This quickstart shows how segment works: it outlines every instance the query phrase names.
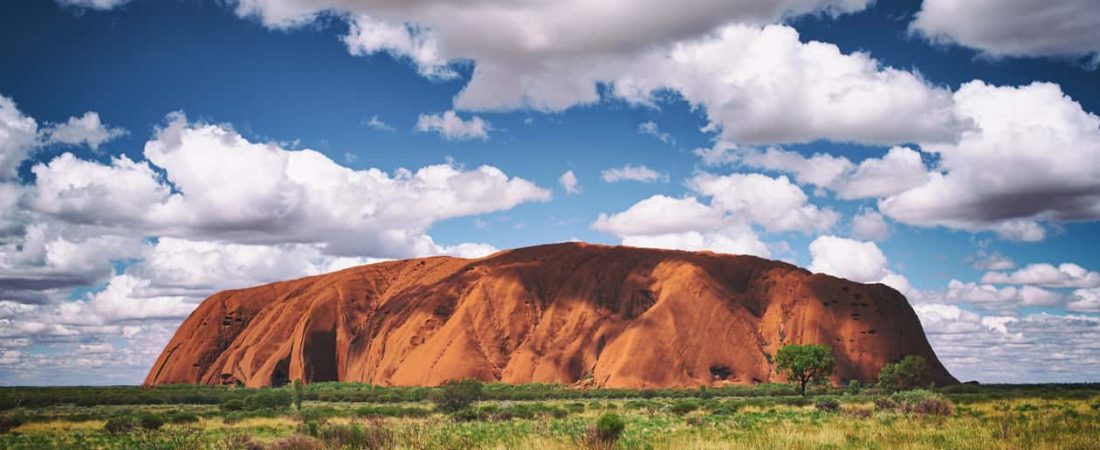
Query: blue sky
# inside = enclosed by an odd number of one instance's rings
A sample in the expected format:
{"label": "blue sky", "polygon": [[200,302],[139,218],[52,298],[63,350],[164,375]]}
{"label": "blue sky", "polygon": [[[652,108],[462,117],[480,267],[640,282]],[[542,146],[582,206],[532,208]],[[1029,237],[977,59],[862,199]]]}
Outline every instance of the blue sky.
{"label": "blue sky", "polygon": [[[667,17],[642,4],[603,11],[628,28],[604,24],[586,5],[567,1],[554,10],[534,6],[513,16],[492,1],[470,10],[364,1],[327,7],[307,2],[64,0],[4,4],[0,9],[0,152],[0,286],[0,384],[137,384],[181,318],[211,292],[392,258],[442,254],[478,256],[500,249],[571,240],[757,254],[863,282],[884,282],[908,295],[946,366],[961,378],[1007,382],[1098,381],[1100,329],[1100,150],[1097,22],[1081,30],[1012,19],[1030,12],[1028,2],[973,2],[959,10],[951,0],[747,2],[710,11],[701,5]],[[1097,6],[1071,0],[1063,13],[1087,22],[1100,16]]]}

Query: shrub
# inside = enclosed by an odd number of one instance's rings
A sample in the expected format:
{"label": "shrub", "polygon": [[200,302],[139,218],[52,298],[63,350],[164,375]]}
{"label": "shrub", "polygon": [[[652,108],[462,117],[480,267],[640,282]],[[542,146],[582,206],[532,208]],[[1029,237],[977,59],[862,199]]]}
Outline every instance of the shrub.
{"label": "shrub", "polygon": [[223,401],[219,406],[221,410],[229,412],[234,411],[240,411],[244,409],[244,401],[240,399],[231,398]]}
{"label": "shrub", "polygon": [[876,398],[874,402],[875,410],[880,411],[892,411],[896,409],[898,405],[892,400],[888,398]]}
{"label": "shrub", "polygon": [[321,447],[317,440],[310,437],[299,434],[296,434],[277,440],[267,447],[267,450],[319,450]]}
{"label": "shrub", "polygon": [[590,447],[603,448],[612,447],[618,441],[625,429],[625,422],[619,415],[613,412],[607,412],[600,417],[595,424],[588,429],[587,440]]}
{"label": "shrub", "polygon": [[470,406],[450,413],[451,418],[456,421],[465,422],[481,420],[486,416],[480,408]]}
{"label": "shrub", "polygon": [[858,395],[862,388],[861,382],[857,379],[851,379],[848,384],[846,392],[851,395]]}
{"label": "shrub", "polygon": [[899,390],[912,389],[928,385],[930,379],[926,361],[923,357],[916,355],[910,355],[895,363],[890,363],[883,367],[878,376],[878,384],[886,389]]}
{"label": "shrub", "polygon": [[683,400],[673,403],[668,409],[673,413],[679,415],[683,415],[699,409],[700,406],[698,402],[690,400]]}
{"label": "shrub", "polygon": [[923,400],[909,408],[908,408],[907,412],[926,415],[949,416],[954,414],[954,407],[948,400],[941,398],[931,398]]}
{"label": "shrub", "polygon": [[191,450],[203,447],[204,441],[201,431],[195,428],[188,427],[179,429],[157,432],[151,432],[147,431],[134,433],[129,436],[129,442],[123,443],[123,448],[138,448],[144,450]]}
{"label": "shrub", "polygon": [[301,379],[295,379],[292,384],[294,394],[293,399],[295,406],[295,410],[301,411],[302,407],[302,403],[304,396],[304,385]]}
{"label": "shrub", "polygon": [[363,417],[425,417],[431,414],[431,410],[419,407],[407,407],[392,405],[379,405],[375,406],[367,406],[361,407],[356,410],[357,415]]}
{"label": "shrub", "polygon": [[740,409],[740,405],[736,403],[732,402],[724,402],[720,403],[716,403],[708,406],[708,408],[712,414],[717,415],[731,415],[736,413]]}
{"label": "shrub", "polygon": [[128,416],[121,416],[108,419],[104,425],[105,430],[112,434],[125,434],[131,432],[136,428],[136,424],[133,418]]}
{"label": "shrub", "polygon": [[358,424],[338,425],[329,425],[322,427],[319,431],[318,436],[323,443],[324,448],[347,449],[380,450],[394,448],[395,444],[394,434],[380,421],[376,420],[363,427]]}
{"label": "shrub", "polygon": [[0,434],[8,433],[10,430],[23,424],[25,420],[21,415],[15,414],[6,414],[0,417]]}
{"label": "shrub", "polygon": [[819,411],[833,413],[838,412],[840,408],[840,402],[834,399],[822,399],[817,401],[815,405],[815,409]]}
{"label": "shrub", "polygon": [[165,423],[165,419],[162,415],[153,413],[146,412],[137,416],[137,425],[144,429],[151,430],[156,430],[161,428]]}
{"label": "shrub", "polygon": [[626,422],[618,415],[614,413],[604,413],[604,416],[599,416],[599,420],[596,420],[596,436],[601,440],[607,442],[613,442],[618,441],[619,436],[623,436],[623,432],[626,428]]}
{"label": "shrub", "polygon": [[292,402],[292,397],[290,393],[283,390],[266,389],[255,393],[247,397],[244,402],[244,409],[251,410],[283,410],[289,408]]}
{"label": "shrub", "polygon": [[844,414],[851,417],[861,419],[868,418],[872,416],[872,411],[867,409],[859,408],[855,408],[853,409],[845,410]]}
{"label": "shrub", "polygon": [[432,392],[429,396],[429,400],[433,402],[440,411],[449,413],[461,410],[480,400],[482,393],[482,382],[472,379],[450,381],[437,390]]}
{"label": "shrub", "polygon": [[897,392],[890,397],[890,401],[895,405],[894,409],[904,413],[931,415],[950,415],[954,414],[954,406],[947,400],[940,395],[928,390],[920,389]]}
{"label": "shrub", "polygon": [[199,421],[199,417],[195,413],[188,411],[172,411],[165,416],[166,420],[171,423],[180,424],[195,423]]}

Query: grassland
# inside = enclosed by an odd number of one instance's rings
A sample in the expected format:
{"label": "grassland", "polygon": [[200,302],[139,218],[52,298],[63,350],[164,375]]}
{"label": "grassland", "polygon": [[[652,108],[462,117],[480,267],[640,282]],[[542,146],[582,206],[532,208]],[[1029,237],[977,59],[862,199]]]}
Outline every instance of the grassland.
{"label": "grassland", "polygon": [[[444,414],[430,400],[438,388],[384,388],[356,384],[316,383],[300,392],[301,409],[295,408],[293,387],[260,390],[183,386],[147,389],[134,387],[88,388],[0,388],[0,448],[147,449],[546,449],[598,448],[639,449],[1094,449],[1100,447],[1100,385],[1018,386],[954,386],[913,395],[851,389],[815,388],[808,397],[797,396],[789,385],[672,390],[581,390],[549,385],[484,385],[477,404]],[[593,439],[594,424],[610,412],[626,425],[615,439]],[[922,406],[905,408],[911,397]],[[931,397],[943,402],[919,403]]]}

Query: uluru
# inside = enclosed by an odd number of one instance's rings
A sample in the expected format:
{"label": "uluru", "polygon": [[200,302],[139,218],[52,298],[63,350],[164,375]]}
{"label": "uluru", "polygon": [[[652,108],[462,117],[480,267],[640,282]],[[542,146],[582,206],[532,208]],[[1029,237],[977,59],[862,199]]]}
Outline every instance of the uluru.
{"label": "uluru", "polygon": [[790,264],[751,256],[564,243],[502,251],[480,259],[433,257],[376,263],[311,277],[216,293],[204,301],[180,326],[148,374],[144,384],[241,384],[252,387],[286,384],[289,380],[362,382],[378,385],[437,385],[455,379],[471,378],[509,383],[555,383],[627,388],[679,387],[784,381],[774,368],[773,355],[786,344],[829,344],[838,362],[831,381],[873,381],[883,365],[913,354],[926,358],[933,381],[942,384],[957,382],[936,357],[912,308],[902,294],[883,284],[863,284],[808,271]]}

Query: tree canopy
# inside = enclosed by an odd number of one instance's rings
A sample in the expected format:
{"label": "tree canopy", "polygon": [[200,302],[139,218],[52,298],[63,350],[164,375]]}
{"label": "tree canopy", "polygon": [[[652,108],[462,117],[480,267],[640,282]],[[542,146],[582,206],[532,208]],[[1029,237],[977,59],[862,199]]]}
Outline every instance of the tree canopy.
{"label": "tree canopy", "polygon": [[888,389],[897,390],[901,390],[917,388],[926,386],[930,381],[927,363],[923,357],[916,355],[910,355],[897,362],[885,365],[879,374],[878,379],[879,385]]}
{"label": "tree canopy", "polygon": [[778,370],[786,374],[787,378],[798,385],[800,394],[805,395],[806,385],[811,382],[825,382],[832,373],[836,362],[829,345],[786,345],[779,350],[775,358]]}

